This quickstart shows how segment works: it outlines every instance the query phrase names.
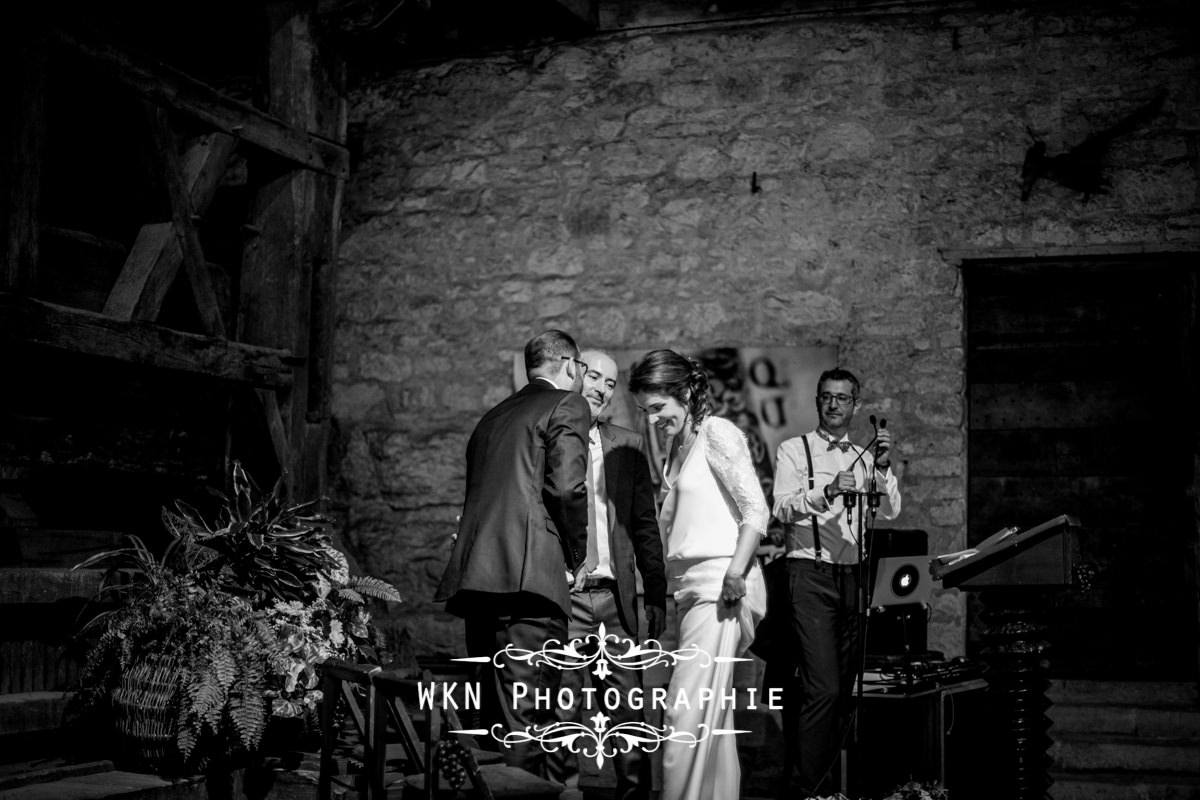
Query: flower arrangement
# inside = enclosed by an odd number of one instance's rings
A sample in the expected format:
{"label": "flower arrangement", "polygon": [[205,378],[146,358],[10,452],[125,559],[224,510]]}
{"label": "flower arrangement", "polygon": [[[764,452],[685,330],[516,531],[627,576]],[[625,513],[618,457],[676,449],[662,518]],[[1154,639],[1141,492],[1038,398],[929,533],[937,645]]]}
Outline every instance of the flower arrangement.
{"label": "flower arrangement", "polygon": [[347,577],[342,581],[335,581],[328,593],[308,603],[297,600],[277,600],[263,613],[276,643],[271,655],[271,675],[274,680],[266,695],[271,701],[271,714],[282,717],[300,717],[313,713],[321,700],[320,679],[316,667],[331,656],[352,662],[379,663],[376,635],[366,605],[366,596],[388,599],[395,589],[372,577]]}
{"label": "flower arrangement", "polygon": [[884,800],[949,800],[949,795],[947,791],[935,783],[922,783],[915,781],[910,781],[900,786],[893,794],[887,796]]}
{"label": "flower arrangement", "polygon": [[[350,576],[345,558],[332,545],[325,517],[311,511],[315,503],[287,504],[281,496],[281,482],[269,493],[260,493],[236,461],[231,472],[232,497],[224,497],[216,521],[210,525],[192,508],[180,502],[161,516],[171,541],[157,559],[138,537],[129,536],[129,547],[94,556],[76,567],[109,566],[99,598],[116,604],[86,623],[83,633],[96,635],[82,670],[80,698],[85,709],[113,705],[118,732],[158,743],[142,764],[158,771],[201,768],[211,761],[257,751],[270,717],[313,719],[321,697],[318,665],[331,655],[355,662],[381,663],[381,639],[369,620],[368,597],[397,602],[401,596],[389,583],[368,576]],[[121,708],[142,708],[149,696],[157,697],[160,718],[149,728],[142,711],[122,712]]]}
{"label": "flower arrangement", "polygon": [[[950,800],[948,791],[935,783],[921,783],[917,781],[910,781],[894,789],[896,790],[880,800]],[[838,793],[824,797],[814,798],[811,800],[851,800],[846,795]]]}

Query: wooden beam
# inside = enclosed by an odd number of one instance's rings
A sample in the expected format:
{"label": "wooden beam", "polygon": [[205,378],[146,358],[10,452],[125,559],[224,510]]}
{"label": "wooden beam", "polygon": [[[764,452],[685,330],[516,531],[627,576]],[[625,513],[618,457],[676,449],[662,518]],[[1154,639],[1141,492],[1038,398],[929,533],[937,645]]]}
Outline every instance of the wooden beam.
{"label": "wooden beam", "polygon": [[[149,223],[143,226],[104,305],[103,313],[118,319],[155,321],[184,257],[177,223]],[[175,174],[175,167],[164,159],[160,165],[169,194],[178,195],[185,192],[186,198],[172,196],[173,219],[180,216],[203,215],[210,204],[237,143],[236,138],[220,133],[212,133],[192,141],[181,159],[176,160],[182,175],[182,189],[168,173]],[[222,322],[215,296],[206,310],[209,327]],[[199,284],[199,292],[212,296],[211,281],[206,274]],[[157,139],[173,139],[168,134],[159,132]],[[195,235],[189,219],[187,223],[193,230],[188,236],[189,242]],[[185,198],[188,207],[180,210]],[[193,246],[199,248],[198,239]]]}
{"label": "wooden beam", "polygon": [[288,468],[293,459],[286,426],[284,422],[278,398],[275,392],[258,388],[254,393],[264,417],[266,427],[276,459],[277,464],[281,471]]}
{"label": "wooden beam", "polygon": [[180,247],[183,263],[203,332],[213,336],[225,336],[225,330],[195,223],[188,182],[179,157],[177,141],[170,124],[167,110],[150,102],[145,105],[156,154],[160,164],[171,210],[172,222]]}
{"label": "wooden beam", "polygon": [[296,360],[287,350],[236,343],[219,338],[181,332],[140,321],[125,322],[96,313],[69,308],[7,293],[0,293],[0,339],[44,346],[158,368],[182,371],[218,379],[268,388],[290,387]]}
{"label": "wooden beam", "polygon": [[218,130],[260,147],[307,169],[343,178],[349,175],[349,151],[342,145],[288,124],[245,103],[226,96],[216,89],[162,63],[127,51],[93,33],[87,39],[59,29],[54,32],[55,40],[154,103],[177,110]]}
{"label": "wooden beam", "polygon": [[[39,237],[38,211],[41,193],[41,171],[45,137],[46,52],[39,42],[11,48],[2,62],[14,83],[6,83],[14,97],[12,121],[1,122],[9,128],[0,139],[8,144],[0,156],[6,160],[0,176],[7,185],[0,188],[3,193],[4,254],[0,269],[0,290],[30,292],[36,287]],[[2,43],[9,44],[7,35]]]}
{"label": "wooden beam", "polygon": [[122,243],[85,232],[53,226],[43,225],[40,228],[42,236],[49,237],[95,249],[119,254],[124,257],[127,253],[127,249]]}
{"label": "wooden beam", "polygon": [[116,319],[155,321],[182,262],[182,252],[173,222],[143,224],[131,248],[120,273],[105,302],[103,313]]}
{"label": "wooden beam", "polygon": [[229,162],[237,146],[237,138],[219,132],[213,132],[189,141],[181,159],[181,165],[187,191],[194,213],[201,217],[205,215],[220,185]]}

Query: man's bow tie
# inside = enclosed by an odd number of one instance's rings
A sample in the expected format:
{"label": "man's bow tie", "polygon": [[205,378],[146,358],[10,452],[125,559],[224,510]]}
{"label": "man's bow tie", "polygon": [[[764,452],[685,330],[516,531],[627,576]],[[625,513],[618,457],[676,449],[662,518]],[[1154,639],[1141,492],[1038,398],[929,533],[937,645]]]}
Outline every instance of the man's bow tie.
{"label": "man's bow tie", "polygon": [[839,449],[845,454],[851,446],[851,442],[847,440],[843,440],[841,441],[831,441],[828,445],[827,451],[831,451],[835,449]]}

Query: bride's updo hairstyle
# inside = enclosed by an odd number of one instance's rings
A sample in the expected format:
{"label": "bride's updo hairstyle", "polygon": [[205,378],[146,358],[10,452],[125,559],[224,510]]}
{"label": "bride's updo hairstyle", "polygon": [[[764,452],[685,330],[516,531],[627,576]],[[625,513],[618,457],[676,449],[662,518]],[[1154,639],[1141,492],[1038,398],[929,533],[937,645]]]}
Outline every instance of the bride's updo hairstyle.
{"label": "bride's updo hairstyle", "polygon": [[631,370],[628,389],[632,394],[653,393],[671,396],[687,409],[692,419],[692,430],[698,430],[700,423],[713,412],[707,372],[697,361],[670,350],[662,349],[649,352]]}

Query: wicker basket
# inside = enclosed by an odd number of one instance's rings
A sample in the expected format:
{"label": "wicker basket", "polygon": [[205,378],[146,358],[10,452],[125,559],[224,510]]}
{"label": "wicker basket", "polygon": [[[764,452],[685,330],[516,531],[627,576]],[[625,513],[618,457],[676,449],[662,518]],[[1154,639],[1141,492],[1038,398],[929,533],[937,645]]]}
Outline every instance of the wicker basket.
{"label": "wicker basket", "polygon": [[181,689],[181,674],[174,659],[158,657],[148,659],[127,670],[112,695],[116,730],[118,757],[124,766],[154,772],[169,772],[179,768],[182,760],[176,745],[177,721]]}

